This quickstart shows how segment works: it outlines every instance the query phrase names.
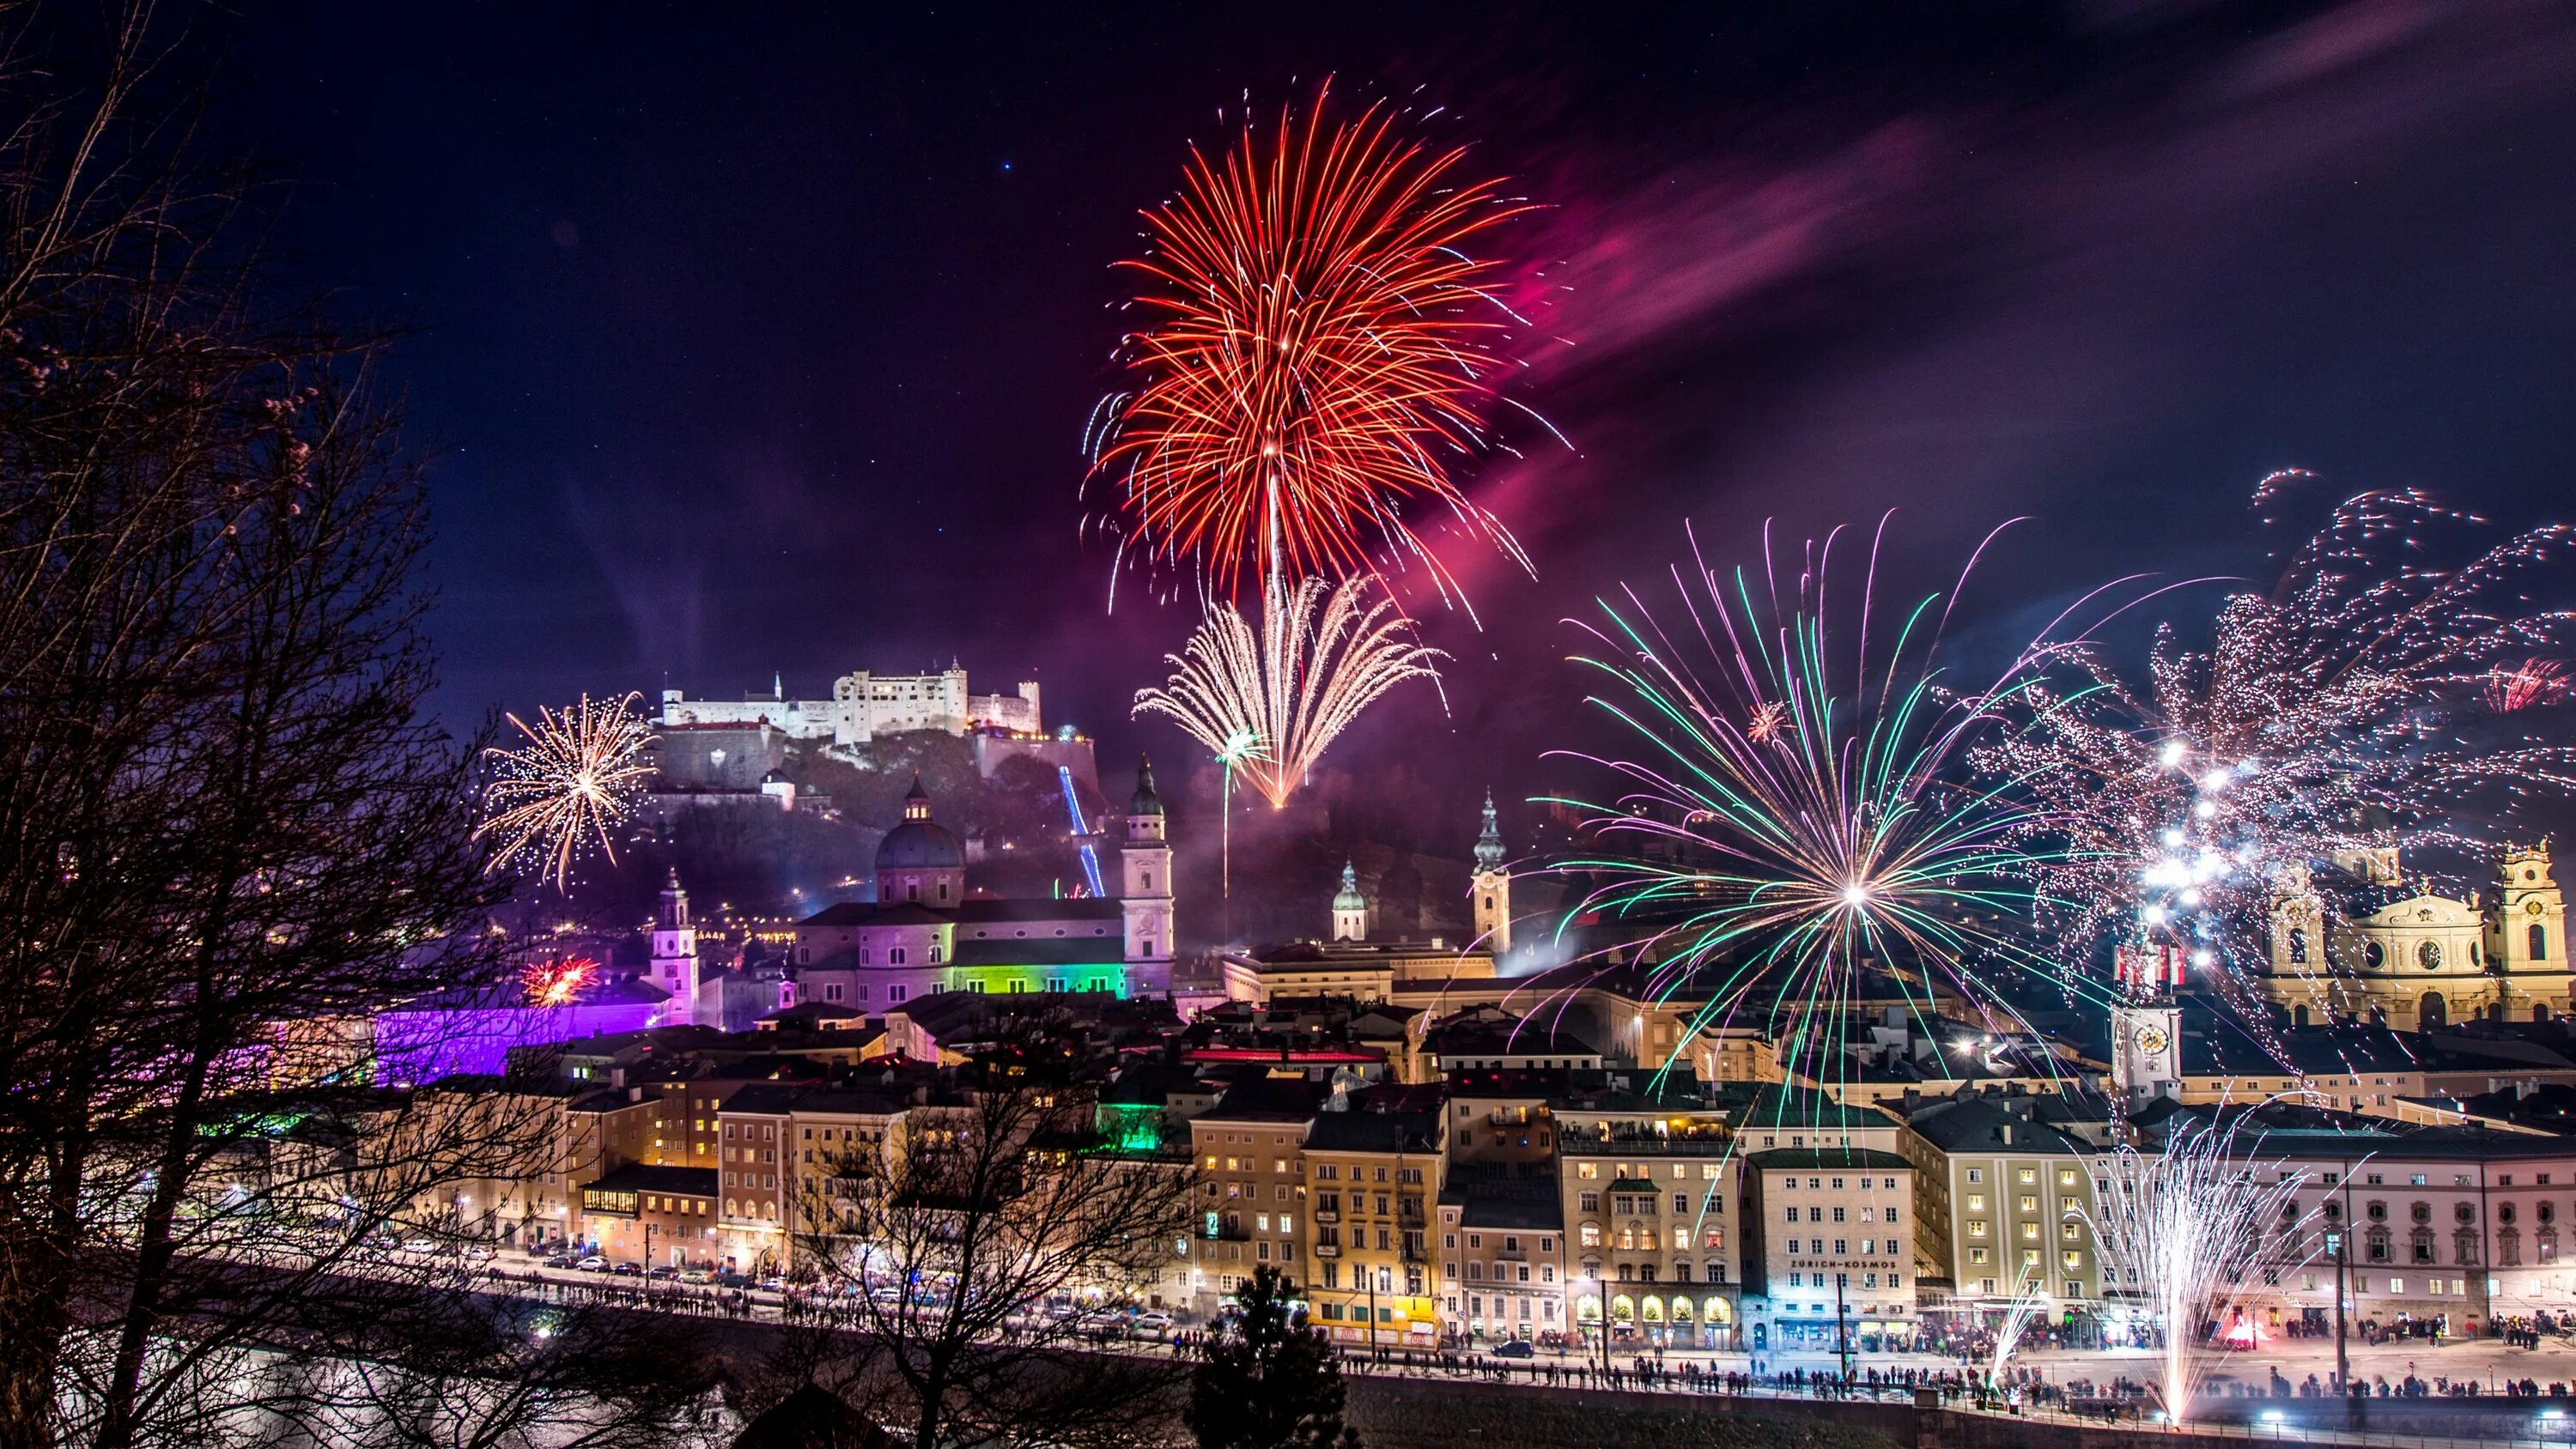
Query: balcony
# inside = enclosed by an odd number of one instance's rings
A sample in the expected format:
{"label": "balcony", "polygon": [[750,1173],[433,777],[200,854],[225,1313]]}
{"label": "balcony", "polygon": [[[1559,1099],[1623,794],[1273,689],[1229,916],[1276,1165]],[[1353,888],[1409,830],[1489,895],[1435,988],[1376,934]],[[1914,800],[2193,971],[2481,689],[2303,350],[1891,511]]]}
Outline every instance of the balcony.
{"label": "balcony", "polygon": [[1311,1212],[1312,1219],[1319,1224],[1338,1224],[1341,1220],[1341,1213],[1336,1209],[1317,1209]]}
{"label": "balcony", "polygon": [[1319,1258],[1336,1259],[1342,1255],[1342,1246],[1336,1243],[1319,1243],[1313,1246],[1313,1253]]}

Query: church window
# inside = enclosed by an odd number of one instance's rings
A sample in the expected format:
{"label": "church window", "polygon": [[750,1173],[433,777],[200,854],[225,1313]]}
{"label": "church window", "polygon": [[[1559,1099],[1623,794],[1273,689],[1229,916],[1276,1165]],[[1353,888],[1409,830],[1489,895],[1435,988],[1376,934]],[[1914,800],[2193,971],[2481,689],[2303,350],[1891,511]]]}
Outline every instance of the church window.
{"label": "church window", "polygon": [[2419,943],[2416,953],[2418,963],[2424,970],[2435,970],[2441,966],[2443,958],[2441,946],[2437,941],[2427,940]]}
{"label": "church window", "polygon": [[943,958],[943,951],[940,945],[933,943],[929,948],[928,961],[932,964],[940,964]]}
{"label": "church window", "polygon": [[949,893],[949,884],[944,880],[938,884],[938,898],[943,901],[947,900]]}
{"label": "church window", "polygon": [[2302,964],[2307,963],[2307,937],[2304,928],[2292,928],[2288,934],[2288,958],[2291,963]]}
{"label": "church window", "polygon": [[2532,961],[2548,960],[2547,931],[2545,925],[2538,923],[2530,924],[2528,931],[2529,953]]}
{"label": "church window", "polygon": [[1146,892],[1150,892],[1154,889],[1152,872],[1149,870],[1142,873],[1143,888]]}
{"label": "church window", "polygon": [[2375,970],[2381,968],[2385,961],[2384,949],[2379,941],[2373,940],[2365,943],[2364,954],[2366,968]]}
{"label": "church window", "polygon": [[905,948],[901,947],[891,947],[888,954],[889,964],[898,966],[906,964],[907,956]]}
{"label": "church window", "polygon": [[1141,941],[1141,955],[1151,957],[1154,953],[1154,942],[1148,938]]}

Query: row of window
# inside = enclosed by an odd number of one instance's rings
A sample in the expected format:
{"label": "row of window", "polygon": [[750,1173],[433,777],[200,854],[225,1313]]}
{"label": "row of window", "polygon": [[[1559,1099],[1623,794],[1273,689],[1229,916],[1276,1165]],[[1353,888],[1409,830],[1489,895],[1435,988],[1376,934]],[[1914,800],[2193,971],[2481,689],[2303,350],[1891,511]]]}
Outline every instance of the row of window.
{"label": "row of window", "polygon": [[[1395,1170],[1395,1181],[1408,1185],[1421,1185],[1424,1180],[1422,1167],[1402,1167]],[[1326,1162],[1314,1165],[1312,1176],[1319,1181],[1340,1181],[1340,1165]],[[1390,1169],[1380,1164],[1373,1169],[1373,1180],[1378,1183],[1388,1183]],[[1361,1166],[1353,1164],[1349,1181],[1363,1182]]]}
{"label": "row of window", "polygon": [[[1859,1222],[1869,1223],[1875,1220],[1891,1224],[1899,1221],[1900,1210],[1895,1204],[1864,1206],[1859,1209]],[[1811,1205],[1804,1208],[1806,1223],[1820,1223],[1825,1221],[1827,1208]],[[1796,1205],[1786,1205],[1784,1209],[1784,1222],[1799,1223],[1801,1208]],[[1830,1208],[1832,1222],[1841,1223],[1846,1221],[1846,1206],[1836,1205]]]}
{"label": "row of window", "polygon": [[[1649,1179],[1655,1174],[1651,1165],[1616,1163],[1613,1177]],[[1579,1161],[1575,1167],[1575,1175],[1580,1180],[1598,1180],[1603,1164],[1592,1161]],[[1721,1177],[1721,1164],[1714,1162],[1700,1163],[1699,1177],[1706,1181],[1715,1181]],[[1688,1174],[1687,1164],[1673,1163],[1669,1175],[1677,1180],[1684,1179]]]}
{"label": "row of window", "polygon": [[[1805,1179],[1806,1189],[1810,1191],[1830,1190],[1838,1192],[1846,1190],[1846,1178],[1837,1176],[1829,1179],[1811,1176]],[[1800,1179],[1791,1174],[1780,1179],[1777,1186],[1780,1191],[1797,1191]],[[1881,1190],[1894,1191],[1898,1189],[1898,1179],[1891,1176],[1878,1180]],[[1867,1176],[1857,1178],[1858,1190],[1866,1191],[1871,1190],[1873,1179]]]}

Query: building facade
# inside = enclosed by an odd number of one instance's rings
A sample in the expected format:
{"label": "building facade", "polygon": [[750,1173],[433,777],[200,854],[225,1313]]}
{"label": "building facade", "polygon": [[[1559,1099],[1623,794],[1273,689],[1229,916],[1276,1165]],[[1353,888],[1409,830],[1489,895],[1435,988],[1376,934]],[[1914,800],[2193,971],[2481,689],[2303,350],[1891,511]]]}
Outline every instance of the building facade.
{"label": "building facade", "polygon": [[[2471,1020],[2546,1021],[2569,1012],[2571,983],[2563,896],[2553,877],[2546,842],[2502,853],[2496,882],[2482,899],[2460,900],[2420,891],[2347,919],[2331,913],[2307,865],[2286,866],[2273,880],[2265,994],[2302,1025],[2354,1019],[2406,1030],[2432,1030]],[[2370,862],[2371,878],[2395,886],[2397,863],[2393,859]]]}

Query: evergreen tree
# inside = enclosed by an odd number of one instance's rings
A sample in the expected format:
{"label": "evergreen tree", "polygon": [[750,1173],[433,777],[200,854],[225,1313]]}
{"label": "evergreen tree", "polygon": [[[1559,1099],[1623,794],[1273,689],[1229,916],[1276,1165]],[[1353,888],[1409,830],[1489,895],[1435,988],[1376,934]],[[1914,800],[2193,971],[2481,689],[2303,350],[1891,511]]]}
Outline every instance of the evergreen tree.
{"label": "evergreen tree", "polygon": [[1335,1358],[1323,1331],[1309,1327],[1303,1312],[1293,1304],[1294,1285],[1276,1269],[1264,1265],[1240,1291],[1238,1312],[1206,1340],[1183,1417],[1202,1449],[1358,1449],[1358,1434],[1343,1424],[1345,1391]]}

